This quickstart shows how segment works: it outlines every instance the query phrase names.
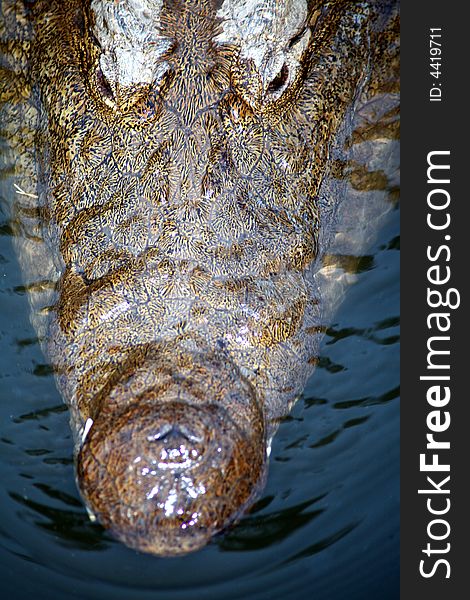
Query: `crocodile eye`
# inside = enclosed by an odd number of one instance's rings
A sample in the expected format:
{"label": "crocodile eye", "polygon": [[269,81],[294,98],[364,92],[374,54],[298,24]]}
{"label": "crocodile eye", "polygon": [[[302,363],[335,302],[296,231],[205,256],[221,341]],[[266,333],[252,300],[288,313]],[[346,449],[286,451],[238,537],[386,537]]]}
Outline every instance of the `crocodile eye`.
{"label": "crocodile eye", "polygon": [[284,63],[281,69],[274,79],[270,82],[267,89],[268,93],[272,93],[282,91],[284,87],[285,87],[289,77],[289,69],[286,63]]}
{"label": "crocodile eye", "polygon": [[114,94],[110,85],[107,79],[103,73],[100,67],[98,67],[95,72],[97,88],[99,93],[102,98],[104,102],[110,106],[115,106],[116,100]]}

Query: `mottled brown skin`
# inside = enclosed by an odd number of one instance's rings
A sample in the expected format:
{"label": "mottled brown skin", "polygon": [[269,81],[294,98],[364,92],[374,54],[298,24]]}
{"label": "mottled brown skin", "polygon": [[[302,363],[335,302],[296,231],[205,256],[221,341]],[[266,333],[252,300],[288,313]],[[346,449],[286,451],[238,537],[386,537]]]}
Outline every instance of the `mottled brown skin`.
{"label": "mottled brown skin", "polygon": [[[344,146],[355,101],[396,89],[396,16],[391,2],[312,2],[310,8],[311,44],[302,58],[302,73],[275,102],[261,88],[253,64],[242,61],[237,46],[218,46],[211,41],[221,28],[211,0],[164,3],[163,30],[176,41],[163,58],[171,68],[160,85],[122,89],[116,98],[99,69],[100,50],[91,32],[92,16],[83,0],[22,2],[2,2],[1,38],[4,51],[0,94],[17,183],[25,193],[16,198],[13,214],[25,241],[18,241],[23,270],[36,276],[36,323],[71,414],[76,444],[78,483],[86,503],[103,524],[130,547],[165,556],[197,549],[244,512],[265,481],[267,445],[279,421],[300,394],[316,360],[323,323],[313,273],[328,239],[338,200],[321,187],[346,156]],[[80,436],[89,417],[94,422],[83,444]]]}

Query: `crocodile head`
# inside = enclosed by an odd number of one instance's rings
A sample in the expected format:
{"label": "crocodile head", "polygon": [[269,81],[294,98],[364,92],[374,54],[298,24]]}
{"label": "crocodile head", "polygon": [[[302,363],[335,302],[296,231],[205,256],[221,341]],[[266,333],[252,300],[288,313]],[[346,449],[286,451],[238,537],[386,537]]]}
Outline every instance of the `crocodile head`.
{"label": "crocodile head", "polygon": [[[267,448],[279,419],[299,395],[315,361],[321,327],[316,290],[307,275],[317,257],[321,228],[337,200],[319,196],[334,143],[367,74],[367,3],[257,0],[123,0],[36,1],[32,6],[35,35],[31,72],[39,104],[38,161],[38,192],[46,238],[59,274],[59,295],[49,329],[47,352],[57,370],[59,385],[72,411],[72,424],[77,444],[78,482],[91,513],[128,545],[154,554],[176,554],[200,547],[241,514],[264,482]],[[79,432],[85,423],[91,424],[82,440]]]}

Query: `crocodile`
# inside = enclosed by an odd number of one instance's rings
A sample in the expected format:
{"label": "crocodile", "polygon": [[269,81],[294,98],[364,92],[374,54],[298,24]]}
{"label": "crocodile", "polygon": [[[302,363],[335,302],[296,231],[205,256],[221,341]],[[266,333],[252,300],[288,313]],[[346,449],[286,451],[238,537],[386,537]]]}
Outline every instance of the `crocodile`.
{"label": "crocodile", "polygon": [[[15,243],[32,305],[32,321],[70,413],[78,487],[90,514],[129,548],[168,557],[197,550],[240,518],[260,494],[265,482],[271,441],[276,429],[300,395],[318,360],[319,344],[335,302],[346,284],[348,269],[331,258],[347,237],[338,222],[355,222],[350,238],[367,238],[369,213],[360,214],[346,189],[381,189],[375,180],[385,173],[373,165],[375,156],[388,157],[396,137],[399,14],[396,1],[231,0],[1,0],[0,104],[3,142],[2,185],[16,233]],[[357,136],[374,151],[360,163],[350,157]]]}

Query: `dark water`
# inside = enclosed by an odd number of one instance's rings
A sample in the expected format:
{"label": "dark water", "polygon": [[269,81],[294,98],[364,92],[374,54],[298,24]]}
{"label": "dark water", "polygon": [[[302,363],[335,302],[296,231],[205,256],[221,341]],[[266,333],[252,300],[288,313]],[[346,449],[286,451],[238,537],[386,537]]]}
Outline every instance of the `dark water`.
{"label": "dark water", "polygon": [[28,317],[28,304],[11,244],[10,230],[4,217],[0,224],[0,325],[1,347],[0,372],[0,594],[3,599],[93,599],[134,600],[247,599],[386,600],[399,598],[399,410],[399,215],[396,209],[390,214],[379,239],[361,263],[357,283],[350,290],[324,340],[320,364],[290,416],[282,423],[273,443],[269,480],[260,501],[235,529],[215,539],[208,548],[184,558],[162,559],[133,552],[110,538],[99,526],[90,523],[75,486],[72,459],[72,444],[67,412],[55,387],[53,377],[40,351]]}

